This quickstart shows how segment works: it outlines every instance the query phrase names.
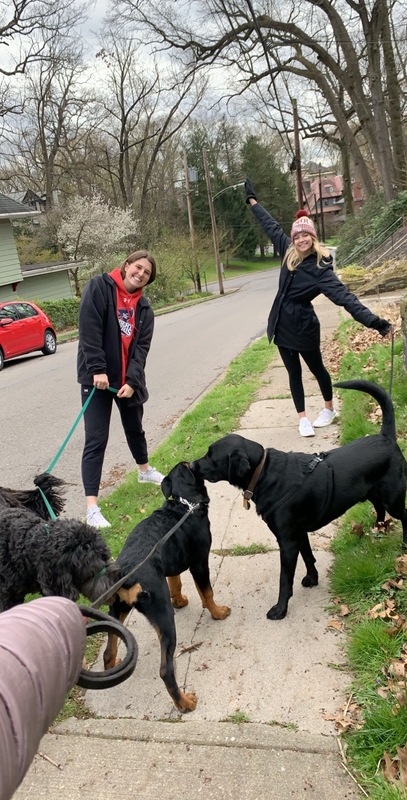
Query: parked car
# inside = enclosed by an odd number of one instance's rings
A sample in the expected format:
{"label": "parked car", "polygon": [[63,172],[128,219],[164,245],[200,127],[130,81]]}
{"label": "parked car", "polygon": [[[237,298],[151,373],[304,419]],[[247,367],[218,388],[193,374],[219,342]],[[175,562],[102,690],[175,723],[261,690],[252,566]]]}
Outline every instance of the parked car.
{"label": "parked car", "polygon": [[55,353],[57,348],[56,332],[50,318],[38,306],[31,302],[21,301],[0,302],[0,371],[3,367],[5,360],[37,350],[41,350],[44,355],[50,355]]}

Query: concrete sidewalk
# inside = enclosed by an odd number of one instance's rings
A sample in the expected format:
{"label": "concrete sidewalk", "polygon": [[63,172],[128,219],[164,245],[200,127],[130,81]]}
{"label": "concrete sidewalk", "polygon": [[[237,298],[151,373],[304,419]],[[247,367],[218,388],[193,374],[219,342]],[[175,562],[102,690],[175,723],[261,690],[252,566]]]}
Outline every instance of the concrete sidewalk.
{"label": "concrete sidewalk", "polygon": [[[317,800],[342,800],[360,797],[359,789],[342,765],[334,725],[329,718],[345,705],[350,676],[340,668],[344,662],[342,635],[327,625],[331,617],[328,576],[331,559],[329,545],[334,529],[330,526],[311,536],[321,583],[311,590],[301,587],[302,563],[299,567],[287,617],[275,623],[266,619],[266,612],[278,598],[279,558],[276,542],[253,508],[244,511],[240,492],[227,484],[208,485],[213,543],[210,565],[216,601],[231,606],[231,615],[224,621],[213,621],[201,605],[189,573],[182,577],[190,605],[176,612],[177,638],[177,676],[181,686],[198,694],[198,706],[192,714],[182,715],[174,708],[159,676],[159,648],[154,631],[136,611],[128,620],[139,644],[139,660],[133,677],[113,690],[86,693],[86,703],[96,718],[84,720],[71,719],[45,736],[32,766],[14,800],[112,800],[112,796],[124,800],[195,800],[199,795],[209,800]],[[284,369],[278,361],[270,369],[254,403],[240,421],[239,433],[266,446],[312,453],[328,449],[337,445],[338,426],[320,429],[312,439],[301,439]],[[315,303],[325,337],[330,336],[340,320],[337,308],[321,297]],[[307,410],[312,421],[322,408],[317,383],[306,371]],[[230,547],[255,543],[270,546],[269,552],[232,557]]]}

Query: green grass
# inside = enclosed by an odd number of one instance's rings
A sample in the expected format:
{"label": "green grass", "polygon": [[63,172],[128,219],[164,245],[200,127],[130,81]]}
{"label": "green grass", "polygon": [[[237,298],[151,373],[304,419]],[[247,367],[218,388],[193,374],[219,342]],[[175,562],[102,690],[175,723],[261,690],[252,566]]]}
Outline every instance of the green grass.
{"label": "green grass", "polygon": [[223,721],[225,722],[229,722],[237,724],[246,723],[250,723],[251,721],[249,716],[243,711],[238,709],[233,713],[227,716]]}
{"label": "green grass", "polygon": [[[384,582],[397,576],[395,562],[402,551],[401,525],[397,522],[388,532],[372,530],[374,515],[370,503],[360,503],[342,517],[340,529],[332,545],[334,561],[331,571],[331,589],[334,596],[349,607],[350,613],[345,622],[347,637],[346,650],[349,666],[353,673],[352,692],[361,710],[361,728],[345,734],[348,765],[372,800],[400,800],[407,797],[407,792],[397,777],[394,785],[387,780],[380,765],[385,750],[392,759],[397,756],[397,747],[405,748],[407,741],[407,695],[405,683],[389,682],[388,669],[391,662],[398,659],[403,647],[407,647],[407,633],[404,625],[398,630],[393,620],[386,618],[369,618],[369,612],[374,606],[389,599],[394,600],[398,617],[407,618],[407,589],[403,586],[400,590],[388,588]],[[389,389],[391,357],[390,343],[376,344],[363,353],[353,351],[350,337],[355,323],[347,322],[340,326],[337,337],[347,352],[341,363],[338,379],[345,380],[362,377]],[[381,415],[375,420],[373,414],[378,405],[368,396],[359,392],[340,390],[342,399],[341,412],[341,443],[380,431]],[[402,343],[395,341],[393,388],[392,395],[395,410],[399,445],[406,455],[407,407],[407,381],[402,362]],[[383,698],[378,693],[379,688],[388,690],[387,697]]]}

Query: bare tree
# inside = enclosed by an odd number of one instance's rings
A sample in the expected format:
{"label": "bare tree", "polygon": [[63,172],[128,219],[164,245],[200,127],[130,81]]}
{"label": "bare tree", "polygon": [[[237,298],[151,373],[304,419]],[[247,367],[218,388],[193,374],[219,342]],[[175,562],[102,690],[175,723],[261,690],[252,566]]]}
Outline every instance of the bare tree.
{"label": "bare tree", "polygon": [[0,0],[0,116],[17,111],[10,82],[10,77],[25,74],[28,67],[47,58],[47,52],[55,36],[70,36],[73,30],[84,18],[85,5],[75,0],[55,0],[51,3],[47,0]]}
{"label": "bare tree", "polygon": [[171,51],[184,62],[199,67],[222,63],[226,67],[239,64],[242,90],[257,83],[266,85],[272,102],[279,108],[279,91],[284,88],[280,80],[282,75],[294,75],[298,81],[298,87],[305,91],[306,102],[299,100],[302,108],[310,105],[310,90],[317,87],[331,113],[340,138],[344,141],[368,191],[375,191],[374,176],[370,175],[354,132],[359,129],[377,167],[379,180],[387,200],[391,199],[397,190],[404,186],[405,143],[402,144],[402,93],[403,63],[389,33],[391,29],[391,15],[402,14],[402,4],[396,0],[305,0],[301,4],[288,0],[267,3],[265,12],[254,11],[251,0],[198,0],[184,4],[154,0],[120,0],[117,10],[130,24],[143,25],[157,45]]}
{"label": "bare tree", "polygon": [[116,202],[125,208],[132,207],[141,220],[145,220],[154,210],[157,198],[163,195],[163,172],[167,173],[173,182],[176,178],[173,167],[175,155],[173,144],[182,128],[198,106],[205,92],[205,81],[195,76],[193,72],[177,71],[163,63],[158,63],[150,56],[147,67],[144,57],[137,55],[137,44],[134,39],[126,41],[113,30],[105,37],[103,49],[99,53],[106,72],[103,94],[100,98],[100,114],[102,121],[93,140],[100,156],[97,168],[99,176],[104,172],[108,179],[108,184]]}
{"label": "bare tree", "polygon": [[55,201],[55,193],[63,186],[67,191],[72,164],[76,159],[81,160],[81,138],[84,127],[88,121],[85,113],[91,97],[86,85],[86,72],[83,67],[80,48],[74,48],[61,37],[55,36],[48,48],[43,50],[44,60],[32,66],[23,80],[22,90],[24,97],[21,114],[9,135],[3,136],[3,161],[10,160],[9,172],[14,171],[14,180],[18,179],[19,185],[29,186],[45,196],[47,210],[53,209]]}

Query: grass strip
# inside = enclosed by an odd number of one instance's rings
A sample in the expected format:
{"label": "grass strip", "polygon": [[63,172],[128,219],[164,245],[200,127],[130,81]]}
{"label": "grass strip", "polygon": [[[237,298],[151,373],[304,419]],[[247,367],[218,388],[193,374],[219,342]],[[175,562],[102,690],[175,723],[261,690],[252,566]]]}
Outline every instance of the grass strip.
{"label": "grass strip", "polygon": [[[360,716],[353,729],[344,734],[348,765],[372,800],[405,800],[407,773],[400,760],[398,748],[402,748],[402,757],[406,758],[407,732],[406,654],[407,650],[407,590],[403,582],[398,589],[391,582],[397,580],[396,559],[402,552],[402,531],[399,522],[384,531],[373,531],[374,515],[370,502],[356,505],[344,515],[332,547],[335,557],[331,572],[331,591],[350,610],[345,623],[347,639],[346,649],[349,666],[353,674],[351,692],[358,705]],[[391,360],[389,343],[377,344],[362,352],[352,350],[353,321],[341,324],[338,334],[339,341],[347,343],[348,351],[341,363],[338,379],[346,380],[361,376],[389,389]],[[342,444],[380,430],[381,414],[377,415],[377,404],[372,398],[359,392],[346,390],[341,393],[341,440]],[[395,346],[392,400],[395,408],[399,447],[407,454],[407,381],[402,358],[402,341],[396,340]],[[391,768],[385,769],[383,759],[386,751]],[[384,616],[376,616],[383,610]]]}

